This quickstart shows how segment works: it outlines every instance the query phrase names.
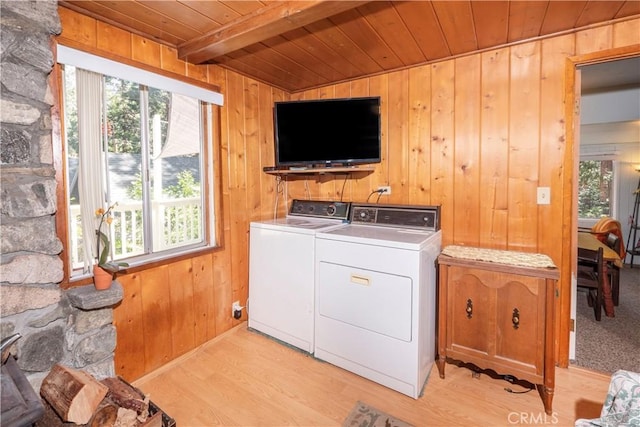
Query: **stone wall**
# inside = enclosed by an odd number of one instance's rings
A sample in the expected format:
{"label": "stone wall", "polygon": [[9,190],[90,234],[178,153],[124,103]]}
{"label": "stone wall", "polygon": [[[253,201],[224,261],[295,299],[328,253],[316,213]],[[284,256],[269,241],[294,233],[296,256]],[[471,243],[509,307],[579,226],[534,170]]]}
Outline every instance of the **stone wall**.
{"label": "stone wall", "polygon": [[62,245],[56,233],[56,182],[53,162],[51,108],[54,98],[48,83],[54,62],[50,39],[61,31],[56,0],[38,1],[0,1],[1,58],[0,149],[0,337],[4,338],[15,333],[23,335],[12,348],[19,366],[25,373],[36,390],[55,363],[83,369],[99,378],[114,376],[113,355],[116,339],[111,306],[122,299],[122,288],[117,284],[109,291],[97,292],[91,285],[66,291],[62,290],[63,266],[60,256]]}

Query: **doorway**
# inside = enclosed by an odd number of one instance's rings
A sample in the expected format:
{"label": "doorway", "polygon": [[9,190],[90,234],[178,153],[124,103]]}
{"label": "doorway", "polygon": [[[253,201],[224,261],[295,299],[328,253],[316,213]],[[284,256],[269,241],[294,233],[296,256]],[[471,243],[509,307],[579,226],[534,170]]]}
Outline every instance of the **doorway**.
{"label": "doorway", "polygon": [[[629,228],[628,217],[633,207],[633,192],[637,187],[638,174],[635,170],[640,161],[640,56],[619,58],[600,58],[597,63],[584,64],[576,63],[575,96],[580,99],[579,119],[580,132],[575,135],[574,167],[577,172],[581,161],[595,164],[611,161],[614,165],[611,182],[610,205],[603,212],[621,223],[625,247]],[[617,368],[607,361],[599,362],[589,349],[598,348],[625,348],[625,343],[619,341],[625,334],[612,334],[608,331],[614,322],[626,322],[617,328],[623,330],[630,321],[627,310],[622,306],[617,320],[603,316],[601,322],[595,322],[592,309],[589,317],[585,317],[586,296],[578,293],[572,273],[571,319],[575,319],[575,332],[570,332],[569,357],[571,363],[592,369],[612,371]],[[597,211],[591,215],[584,210],[584,205],[578,206],[578,191],[574,188],[574,225],[589,228],[599,219]],[[624,281],[632,280],[629,276],[632,271],[624,270]],[[575,272],[575,254],[572,250],[572,265]],[[572,227],[572,233],[576,233],[577,227]],[[633,343],[639,339],[632,336]],[[582,313],[577,314],[578,305]],[[573,243],[576,238],[572,236]]]}

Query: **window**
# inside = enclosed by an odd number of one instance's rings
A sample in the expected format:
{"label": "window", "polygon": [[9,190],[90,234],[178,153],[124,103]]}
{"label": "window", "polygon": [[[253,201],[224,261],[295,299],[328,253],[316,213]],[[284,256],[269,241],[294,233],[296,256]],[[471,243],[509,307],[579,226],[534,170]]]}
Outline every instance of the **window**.
{"label": "window", "polygon": [[582,160],[579,162],[578,195],[578,217],[581,219],[592,219],[597,220],[604,216],[613,216],[614,196],[614,164],[612,160]]}
{"label": "window", "polygon": [[[210,107],[201,99],[170,89],[171,83],[162,88],[146,85],[138,77],[135,81],[119,76],[90,72],[77,65],[61,63],[63,73],[63,120],[67,168],[69,223],[69,251],[71,268],[77,276],[95,260],[95,240],[82,238],[94,232],[95,210],[113,205],[113,221],[109,227],[112,256],[114,260],[127,260],[129,264],[162,258],[198,248],[215,245],[213,217],[211,186],[206,185],[213,171],[204,167],[209,163],[210,152],[204,148],[211,146],[206,113]],[[97,146],[94,157],[86,158],[91,148]]]}

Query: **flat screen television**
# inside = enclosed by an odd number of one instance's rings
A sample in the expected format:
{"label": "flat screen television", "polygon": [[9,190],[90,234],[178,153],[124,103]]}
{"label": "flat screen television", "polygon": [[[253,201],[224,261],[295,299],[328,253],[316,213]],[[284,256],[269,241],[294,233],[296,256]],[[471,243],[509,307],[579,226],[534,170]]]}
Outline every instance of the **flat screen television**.
{"label": "flat screen television", "polygon": [[364,97],[360,98],[329,99],[276,102],[274,108],[275,162],[277,167],[317,167],[346,166],[371,163],[379,163],[381,159],[381,138],[380,97]]}

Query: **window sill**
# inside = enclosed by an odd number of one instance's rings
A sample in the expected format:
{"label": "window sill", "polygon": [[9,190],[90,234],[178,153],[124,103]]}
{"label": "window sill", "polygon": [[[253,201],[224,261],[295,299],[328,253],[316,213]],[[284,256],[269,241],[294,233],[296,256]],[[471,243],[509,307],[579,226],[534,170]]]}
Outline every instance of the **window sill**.
{"label": "window sill", "polygon": [[[173,254],[162,257],[156,257],[138,261],[129,262],[130,266],[117,275],[125,275],[142,271],[164,265],[173,263],[203,255],[216,252],[223,248],[220,246],[208,246],[194,249],[177,254]],[[91,274],[78,273],[77,275],[73,276],[62,282],[61,287],[64,289],[86,285],[92,283],[93,279]]]}

